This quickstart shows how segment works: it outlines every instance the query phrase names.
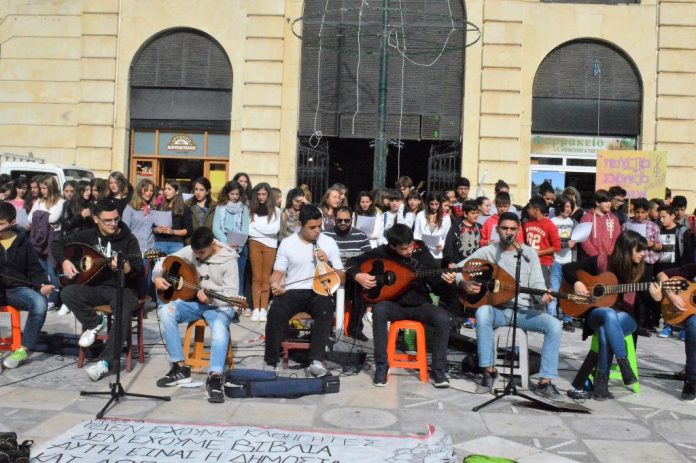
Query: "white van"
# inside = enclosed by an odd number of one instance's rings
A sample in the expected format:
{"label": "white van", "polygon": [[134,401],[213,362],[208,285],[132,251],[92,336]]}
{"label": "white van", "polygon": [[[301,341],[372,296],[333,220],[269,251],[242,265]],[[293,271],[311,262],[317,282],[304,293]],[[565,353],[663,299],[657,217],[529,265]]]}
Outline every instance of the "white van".
{"label": "white van", "polygon": [[63,165],[47,163],[33,162],[17,162],[10,161],[0,164],[0,174],[8,174],[14,179],[24,175],[29,180],[36,175],[42,175],[49,174],[54,176],[57,180],[60,188],[62,189],[64,183],[69,180],[79,181],[81,180],[90,181],[94,178],[94,174],[90,169],[74,165]]}

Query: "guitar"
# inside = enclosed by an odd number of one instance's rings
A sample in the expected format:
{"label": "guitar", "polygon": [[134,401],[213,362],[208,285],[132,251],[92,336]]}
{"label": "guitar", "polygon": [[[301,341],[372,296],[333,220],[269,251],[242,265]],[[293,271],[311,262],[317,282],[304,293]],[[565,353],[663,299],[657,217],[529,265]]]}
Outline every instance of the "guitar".
{"label": "guitar", "polygon": [[239,296],[226,296],[216,291],[200,287],[200,278],[196,269],[193,264],[177,256],[170,255],[165,258],[162,264],[162,276],[171,286],[164,290],[157,290],[159,298],[166,303],[172,300],[180,299],[186,301],[195,300],[199,290],[203,290],[207,297],[225,302],[231,305],[237,306],[241,308],[247,308],[248,304],[246,298]]}
{"label": "guitar", "polygon": [[369,289],[361,289],[360,296],[363,301],[370,303],[375,303],[387,300],[393,300],[402,295],[415,280],[445,273],[459,272],[459,268],[426,269],[416,271],[391,259],[371,258],[360,264],[360,273],[367,273],[375,277],[376,283],[376,287]]}
{"label": "guitar", "polygon": [[[577,278],[586,286],[590,295],[586,303],[568,304],[561,301],[559,305],[565,314],[574,317],[579,317],[593,307],[611,307],[618,301],[618,294],[633,292],[648,291],[652,282],[643,282],[622,284],[618,284],[618,280],[616,275],[610,272],[601,273],[600,275],[594,276],[582,270],[578,270],[576,273]],[[671,279],[662,283],[662,290],[668,290],[676,292],[683,291],[688,284],[685,279],[682,283],[676,279]],[[564,280],[561,286],[561,291],[573,291],[573,285]]]}
{"label": "guitar", "polygon": [[682,324],[686,319],[692,315],[696,315],[696,283],[692,283],[682,277],[674,277],[666,281],[677,281],[680,285],[679,290],[673,291],[684,301],[685,310],[681,311],[675,310],[669,299],[666,296],[661,303],[661,309],[665,324],[674,325]]}
{"label": "guitar", "polygon": [[[466,262],[462,270],[464,281],[475,281],[481,283],[481,291],[476,294],[468,294],[460,289],[460,300],[465,307],[476,308],[485,305],[498,306],[507,302],[515,297],[515,279],[497,265],[481,259],[473,259]],[[534,288],[519,287],[520,293],[542,296],[548,293],[557,299],[576,304],[584,302],[589,298],[570,292],[557,292]]]}
{"label": "guitar", "polygon": [[[108,257],[92,246],[82,243],[68,243],[65,248],[65,258],[71,262],[79,272],[72,280],[64,276],[60,276],[60,282],[62,286],[67,286],[73,284],[84,284],[88,283],[98,275],[103,269],[108,267],[114,257]],[[149,250],[142,254],[124,255],[125,259],[137,258],[153,260],[166,256],[158,250]]]}

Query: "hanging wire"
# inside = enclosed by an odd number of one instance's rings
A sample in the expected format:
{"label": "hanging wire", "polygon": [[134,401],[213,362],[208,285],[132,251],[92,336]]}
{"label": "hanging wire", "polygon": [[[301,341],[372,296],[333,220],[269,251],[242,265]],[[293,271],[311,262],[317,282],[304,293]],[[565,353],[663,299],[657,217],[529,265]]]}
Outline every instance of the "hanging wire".
{"label": "hanging wire", "polygon": [[359,12],[359,16],[357,37],[358,57],[356,71],[356,109],[353,115],[352,120],[352,134],[355,134],[355,121],[357,116],[359,112],[360,96],[360,76],[361,54],[361,43],[360,38],[361,34],[362,22],[364,10],[364,5],[369,5],[366,0],[362,0]]}
{"label": "hanging wire", "polygon": [[[322,34],[326,16],[330,0],[326,0],[325,7],[322,16],[319,32],[319,47],[317,61],[317,102],[315,111],[313,129],[315,130],[309,139],[309,145],[313,148],[317,148],[323,136],[322,131],[317,129],[317,119],[320,106],[321,84],[321,66],[322,44]],[[312,143],[312,139],[316,139],[316,143]]]}

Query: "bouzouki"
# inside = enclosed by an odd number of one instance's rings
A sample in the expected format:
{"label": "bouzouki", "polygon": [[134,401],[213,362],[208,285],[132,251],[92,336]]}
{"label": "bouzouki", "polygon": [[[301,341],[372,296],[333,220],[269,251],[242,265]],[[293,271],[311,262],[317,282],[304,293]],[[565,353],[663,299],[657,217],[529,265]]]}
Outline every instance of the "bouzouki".
{"label": "bouzouki", "polygon": [[665,324],[674,325],[681,325],[686,319],[692,315],[696,315],[696,283],[693,283],[682,277],[671,277],[668,281],[677,281],[680,285],[680,289],[671,291],[677,294],[684,302],[685,310],[681,311],[675,309],[668,298],[664,297],[661,303],[661,309]]}
{"label": "bouzouki", "polygon": [[459,272],[459,268],[426,269],[422,270],[414,270],[391,259],[371,258],[361,263],[360,268],[360,273],[367,273],[375,277],[376,285],[373,289],[361,289],[360,296],[363,301],[370,303],[376,303],[387,300],[393,300],[402,295],[415,280],[445,273],[450,273]]}
{"label": "bouzouki", "polygon": [[172,300],[180,299],[186,301],[195,300],[199,290],[203,290],[206,296],[212,299],[216,299],[241,308],[247,308],[248,304],[246,298],[238,296],[232,296],[228,297],[216,291],[200,287],[200,278],[196,269],[193,264],[177,256],[170,255],[163,260],[162,267],[162,273],[161,277],[169,283],[170,287],[164,290],[157,290],[158,295],[161,300],[166,303]]}
{"label": "bouzouki", "polygon": [[[586,286],[590,295],[586,303],[569,304],[563,300],[559,304],[564,314],[573,317],[580,317],[593,307],[611,307],[617,302],[619,294],[634,292],[648,291],[652,282],[642,282],[622,284],[618,284],[618,280],[616,275],[610,272],[605,272],[598,275],[594,276],[583,270],[576,270],[576,277]],[[661,283],[662,291],[667,290],[678,292],[682,291],[688,283],[686,281],[681,282],[676,279],[671,279]],[[573,285],[564,280],[561,286],[561,291],[573,291]]]}
{"label": "bouzouki", "polygon": [[[481,284],[481,291],[476,294],[468,294],[460,289],[460,300],[467,308],[477,308],[483,305],[499,306],[509,301],[515,297],[515,291],[516,283],[513,277],[497,265],[481,259],[472,259],[467,261],[461,271],[465,281],[474,281]],[[573,304],[578,304],[586,301],[587,297],[567,292],[557,292],[520,286],[519,291],[526,294],[541,296],[549,294],[558,299]]]}
{"label": "bouzouki", "polygon": [[[102,252],[91,246],[84,243],[76,243],[68,243],[65,248],[65,258],[71,262],[79,272],[74,278],[70,279],[64,276],[60,276],[60,282],[62,286],[67,286],[73,284],[84,284],[88,283],[96,277],[103,269],[108,268],[113,258],[105,256]],[[166,255],[156,250],[149,250],[144,253],[124,256],[125,259],[140,258],[150,260],[155,260]]]}

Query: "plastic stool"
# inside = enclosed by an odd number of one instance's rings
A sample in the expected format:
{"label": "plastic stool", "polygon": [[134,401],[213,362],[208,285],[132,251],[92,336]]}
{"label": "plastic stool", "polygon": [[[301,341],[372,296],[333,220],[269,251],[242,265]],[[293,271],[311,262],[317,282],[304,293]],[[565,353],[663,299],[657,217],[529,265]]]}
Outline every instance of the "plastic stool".
{"label": "plastic stool", "polygon": [[[639,377],[638,373],[637,360],[635,350],[635,346],[633,334],[629,334],[624,337],[628,361],[637,379]],[[617,363],[613,363],[610,368],[609,379],[617,379],[622,380],[620,369]],[[592,336],[591,351],[597,353],[599,352],[599,341],[596,333]],[[639,381],[630,386],[634,393],[639,393],[640,390]],[[594,373],[591,377],[593,381],[596,374],[596,367]]]}
{"label": "plastic stool", "polygon": [[21,316],[19,311],[11,306],[8,305],[0,307],[0,312],[10,313],[11,325],[10,337],[0,338],[0,350],[11,351],[17,350],[21,345],[22,341],[21,322]]}
{"label": "plastic stool", "polygon": [[[281,343],[282,352],[283,368],[287,370],[289,365],[289,356],[291,350],[308,350],[311,348],[311,344],[310,340],[304,339],[289,339],[286,332]],[[288,321],[288,325],[296,328],[300,326],[309,330],[306,325],[309,320],[311,320],[311,315],[305,312],[299,312]],[[303,331],[303,329],[299,329],[298,331]]]}
{"label": "plastic stool", "polygon": [[[421,382],[428,382],[427,350],[426,349],[425,329],[422,323],[416,321],[406,320],[400,320],[391,323],[388,335],[387,353],[389,368],[407,368],[419,370],[419,378]],[[397,353],[396,347],[398,332],[401,330],[412,329],[416,331],[416,339],[417,351],[416,355],[411,355],[403,353]]]}
{"label": "plastic stool", "polygon": [[[188,324],[183,343],[184,361],[185,365],[190,366],[193,370],[207,368],[210,362],[210,352],[206,351],[204,342],[205,334],[205,330],[208,325],[204,318],[202,318]],[[230,368],[233,368],[233,357],[231,339],[229,340],[226,361]],[[193,334],[193,344],[190,342]]]}
{"label": "plastic stool", "polygon": [[[520,376],[521,380],[521,386],[528,389],[529,381],[528,341],[526,332],[522,328],[517,328],[516,335],[517,348],[519,349],[518,360],[513,363],[513,376]],[[494,344],[496,351],[496,366],[500,367],[500,372],[504,374],[509,372],[509,361],[506,361],[506,358],[498,359],[497,353],[499,349],[511,349],[512,336],[511,327],[507,326],[494,329]],[[515,355],[515,353],[510,354],[506,352],[506,355]]]}

